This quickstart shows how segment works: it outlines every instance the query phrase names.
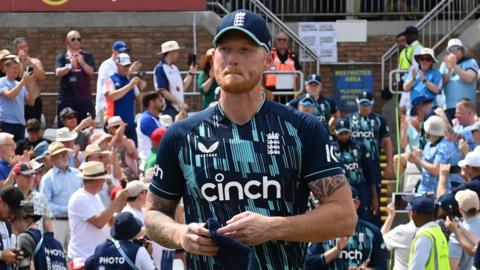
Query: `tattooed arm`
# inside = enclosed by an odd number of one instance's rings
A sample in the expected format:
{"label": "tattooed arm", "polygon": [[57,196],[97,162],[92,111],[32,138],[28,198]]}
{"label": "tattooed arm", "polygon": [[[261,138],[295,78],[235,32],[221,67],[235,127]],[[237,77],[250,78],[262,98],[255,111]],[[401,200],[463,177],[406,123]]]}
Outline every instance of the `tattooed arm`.
{"label": "tattooed arm", "polygon": [[228,225],[218,230],[220,232],[231,236],[249,245],[256,245],[271,240],[285,240],[299,242],[318,242],[352,235],[355,229],[357,219],[356,210],[353,204],[350,187],[347,180],[343,174],[337,175],[316,180],[309,183],[309,187],[315,197],[321,201],[320,206],[311,211],[301,215],[286,217],[269,217],[250,212],[245,212],[237,215],[227,222]]}
{"label": "tattooed arm", "polygon": [[218,248],[209,237],[210,237],[210,232],[200,224],[196,223],[191,223],[187,225],[178,223],[174,219],[175,212],[178,205],[178,201],[164,199],[154,194],[149,191],[147,196],[145,220],[146,231],[149,238],[167,248],[183,248],[185,251],[196,254],[210,256],[216,255]]}

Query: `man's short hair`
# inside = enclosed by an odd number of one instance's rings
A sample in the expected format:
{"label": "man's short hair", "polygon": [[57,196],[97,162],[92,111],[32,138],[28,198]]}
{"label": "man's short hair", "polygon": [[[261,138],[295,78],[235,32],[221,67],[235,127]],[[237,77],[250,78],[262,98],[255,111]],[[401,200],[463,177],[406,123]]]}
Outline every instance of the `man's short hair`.
{"label": "man's short hair", "polygon": [[142,103],[144,110],[147,108],[148,108],[150,101],[153,101],[160,97],[160,92],[158,91],[152,91],[147,93],[143,96]]}
{"label": "man's short hair", "polygon": [[18,62],[13,59],[9,59],[5,60],[3,64],[4,66],[4,68],[8,68],[15,64],[19,64]]}
{"label": "man's short hair", "polygon": [[24,37],[18,37],[14,39],[13,43],[13,47],[16,51],[17,46],[23,42],[26,42],[26,38]]}
{"label": "man's short hair", "polygon": [[457,105],[462,105],[462,106],[470,111],[475,111],[474,104],[472,100],[468,98],[461,98],[457,103]]}
{"label": "man's short hair", "polygon": [[39,120],[35,118],[32,118],[27,121],[26,126],[27,131],[35,131],[40,130],[41,126],[41,124]]}

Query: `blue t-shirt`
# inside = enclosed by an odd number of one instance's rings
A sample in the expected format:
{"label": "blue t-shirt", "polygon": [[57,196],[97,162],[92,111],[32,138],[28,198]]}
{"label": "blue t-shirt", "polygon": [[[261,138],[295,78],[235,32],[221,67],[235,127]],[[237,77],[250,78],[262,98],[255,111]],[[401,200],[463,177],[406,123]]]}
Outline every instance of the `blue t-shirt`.
{"label": "blue t-shirt", "polygon": [[345,270],[350,268],[348,267],[358,267],[368,259],[370,259],[368,267],[378,270],[387,270],[387,252],[381,232],[376,226],[361,219],[359,219],[357,223],[355,233],[348,238],[347,245],[340,253],[339,256],[328,264],[326,262],[324,253],[336,246],[336,239],[327,241],[320,243],[312,243],[308,248],[305,260],[305,270],[316,270],[320,269],[325,270]]}
{"label": "blue t-shirt", "polygon": [[[472,83],[466,84],[457,74],[453,73],[450,78],[445,85],[443,89],[446,101],[446,109],[453,109],[456,107],[456,103],[462,98],[468,98],[476,103],[477,98],[476,97],[477,75]],[[475,59],[471,58],[464,58],[457,64],[461,69],[466,71],[468,70],[472,70],[478,75],[479,68],[477,63]],[[444,74],[448,72],[448,69],[444,62],[442,63],[439,69],[440,73]]]}
{"label": "blue t-shirt", "polygon": [[[135,120],[135,101],[138,91],[136,87],[130,89],[127,93],[120,98],[115,100],[106,99],[107,103],[107,114],[109,117],[114,116],[120,116],[125,123],[130,125],[134,124]],[[127,85],[130,81],[127,77],[123,76],[118,73],[116,73],[110,77],[114,85],[115,89],[120,89]],[[111,111],[113,107],[113,112]]]}
{"label": "blue t-shirt", "polygon": [[0,159],[0,180],[6,180],[6,179],[10,173],[12,168],[10,164],[9,163],[5,161]]}
{"label": "blue t-shirt", "polygon": [[[432,164],[457,164],[462,158],[461,153],[458,148],[456,143],[443,138],[441,138],[440,141],[435,144],[428,142],[423,151],[423,155],[422,159]],[[417,192],[421,194],[427,193],[436,193],[439,177],[431,175],[425,168],[422,168],[422,177]],[[458,174],[450,174],[448,180],[448,184],[447,188],[450,189],[452,180],[454,182],[462,183],[465,180]]]}
{"label": "blue t-shirt", "polygon": [[[308,184],[312,181],[342,173],[342,169],[335,156],[327,132],[316,118],[286,106],[265,99],[260,109],[248,123],[240,125],[231,122],[224,114],[218,105],[207,109],[179,122],[175,122],[166,132],[158,151],[155,173],[149,190],[162,198],[173,200],[184,200],[186,223],[197,222],[206,222],[208,218],[215,218],[223,227],[227,220],[240,213],[250,211],[267,216],[292,216],[301,214],[306,211],[309,192]],[[269,241],[253,247],[257,262],[265,269],[302,269],[305,247],[304,243],[283,241]],[[221,269],[214,257],[209,257],[187,254],[188,269]]]}
{"label": "blue t-shirt", "polygon": [[[413,84],[413,86],[410,92],[410,100],[413,101],[416,97],[424,95],[431,99],[435,100],[437,94],[428,89],[426,85],[420,79],[420,72],[418,69],[416,72],[416,80]],[[436,85],[441,89],[442,82],[442,78],[441,74],[438,70],[430,69],[424,75],[425,79]],[[407,74],[406,81],[412,80],[413,76],[412,70]]]}
{"label": "blue t-shirt", "polygon": [[157,128],[161,127],[158,116],[152,115],[150,112],[146,111],[141,114],[139,122],[140,126],[141,132],[148,137],[151,137],[151,135]]}
{"label": "blue t-shirt", "polygon": [[0,121],[15,124],[20,124],[25,125],[24,111],[25,101],[26,96],[28,95],[25,87],[24,86],[13,100],[8,99],[3,96],[3,92],[6,90],[10,90],[16,87],[19,83],[17,80],[9,81],[5,76],[0,79]]}

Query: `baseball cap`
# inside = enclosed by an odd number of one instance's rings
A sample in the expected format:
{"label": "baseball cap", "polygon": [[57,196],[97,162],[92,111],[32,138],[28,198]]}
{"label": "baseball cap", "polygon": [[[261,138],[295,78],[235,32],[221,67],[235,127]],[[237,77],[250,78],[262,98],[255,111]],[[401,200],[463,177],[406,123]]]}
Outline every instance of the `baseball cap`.
{"label": "baseball cap", "polygon": [[32,175],[36,173],[36,171],[32,169],[30,164],[22,162],[14,166],[13,171],[18,174],[26,176],[28,176]]}
{"label": "baseball cap", "polygon": [[412,117],[416,115],[416,111],[418,107],[424,104],[433,102],[433,99],[428,97],[424,95],[420,95],[412,100],[412,108],[410,113]]}
{"label": "baseball cap", "polygon": [[406,34],[418,34],[419,32],[418,28],[414,26],[410,26],[406,27],[406,28],[404,32]]}
{"label": "baseball cap", "polygon": [[149,186],[147,183],[142,182],[138,180],[134,180],[127,183],[126,187],[127,191],[128,189],[129,197],[135,197],[139,195],[142,191],[148,190]]}
{"label": "baseball cap", "polygon": [[470,211],[468,210],[474,209],[479,210],[480,206],[480,202],[477,193],[471,190],[467,189],[463,190],[459,190],[455,195],[455,200],[458,202],[459,208],[465,211]]}
{"label": "baseball cap", "polygon": [[412,212],[428,214],[432,214],[435,213],[435,204],[433,200],[429,198],[425,197],[417,197],[413,199],[412,199],[410,203]]}
{"label": "baseball cap", "polygon": [[471,167],[480,167],[480,152],[477,152],[473,151],[468,153],[467,154],[464,159],[459,161],[458,164],[458,166],[463,167],[467,166],[467,165]]}
{"label": "baseball cap", "polygon": [[23,193],[16,187],[12,186],[8,186],[3,188],[0,190],[0,197],[9,207],[13,214],[17,217],[23,217],[23,206],[22,202],[24,199]]}
{"label": "baseball cap", "polygon": [[212,43],[215,48],[217,47],[219,39],[226,33],[234,30],[239,31],[245,34],[253,40],[257,44],[263,47],[268,53],[271,49],[271,36],[265,21],[262,17],[248,10],[242,9],[227,14],[220,20],[217,26],[217,31]]}
{"label": "baseball cap", "polygon": [[306,107],[313,107],[315,103],[315,101],[308,95],[304,97],[304,98],[300,100],[299,104]]}
{"label": "baseball cap", "polygon": [[463,43],[460,39],[454,38],[455,39],[450,39],[447,44],[447,51],[450,47],[457,46],[464,48],[462,47],[464,47]]}
{"label": "baseball cap", "polygon": [[445,193],[445,194],[441,196],[437,199],[436,204],[446,211],[452,212],[452,213],[457,211],[458,209],[458,204],[456,200],[455,201],[455,196],[451,193]]}
{"label": "baseball cap", "polygon": [[151,138],[151,140],[155,142],[157,145],[160,144],[160,143],[166,132],[166,128],[162,127],[160,128],[158,128],[153,131],[150,138]]}
{"label": "baseball cap", "polygon": [[73,108],[67,107],[63,109],[62,109],[59,115],[60,119],[62,120],[67,117],[73,114],[74,115],[75,115],[78,113],[72,109]]}
{"label": "baseball cap", "polygon": [[118,214],[117,214],[114,220],[111,231],[111,235],[114,239],[119,240],[128,240],[132,239],[139,234],[143,225],[141,221],[134,217],[132,213],[128,212],[123,212]]}
{"label": "baseball cap", "polygon": [[335,124],[335,131],[337,135],[341,133],[342,132],[351,132],[349,121],[347,121],[343,118],[342,118],[338,120],[337,121]]}
{"label": "baseball cap", "polygon": [[112,46],[112,49],[120,53],[127,52],[129,51],[129,49],[126,43],[122,40],[118,40],[114,42]]}
{"label": "baseball cap", "polygon": [[14,137],[15,136],[9,133],[4,132],[0,132],[0,145],[6,144],[8,139],[12,139],[12,141]]}
{"label": "baseball cap", "polygon": [[361,105],[362,106],[372,106],[374,102],[374,98],[372,93],[366,91],[362,91],[357,97],[357,104]]}
{"label": "baseball cap", "polygon": [[123,66],[128,66],[132,64],[131,61],[130,56],[126,53],[121,53],[115,57],[115,62]]}
{"label": "baseball cap", "polygon": [[23,214],[22,218],[26,218],[28,217],[33,218],[34,222],[36,222],[42,218],[42,215],[35,212],[35,207],[33,203],[28,201],[24,201],[22,202],[23,208]]}
{"label": "baseball cap", "polygon": [[320,84],[321,82],[321,77],[319,75],[315,74],[310,74],[307,78],[305,82],[305,84],[315,83]]}
{"label": "baseball cap", "polygon": [[37,144],[33,150],[34,157],[35,157],[34,159],[38,161],[39,160],[46,156],[48,153],[48,149],[49,145],[47,141],[43,141],[38,144]]}

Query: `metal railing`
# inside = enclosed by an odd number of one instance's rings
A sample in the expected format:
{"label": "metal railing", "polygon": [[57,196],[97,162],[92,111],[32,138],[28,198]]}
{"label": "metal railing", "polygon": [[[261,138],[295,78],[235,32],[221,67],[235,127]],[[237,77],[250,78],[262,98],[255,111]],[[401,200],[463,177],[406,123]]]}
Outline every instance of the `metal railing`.
{"label": "metal railing", "polygon": [[[260,2],[283,21],[305,21],[332,20],[358,17],[373,19],[377,18],[382,19],[387,15],[389,20],[415,20],[423,17],[441,1],[439,0],[260,0]],[[250,0],[218,0],[214,3],[218,3],[230,10],[234,10],[244,8],[248,8]],[[475,0],[470,1],[475,4]]]}
{"label": "metal railing", "polygon": [[[420,30],[419,41],[424,47],[433,48],[437,54],[443,49],[447,40],[452,37],[455,31],[461,27],[480,10],[480,5],[476,5],[474,0],[442,0],[415,25]],[[383,90],[388,80],[388,76],[390,71],[398,68],[399,49],[397,44],[394,44],[382,57],[382,78],[381,78]]]}

